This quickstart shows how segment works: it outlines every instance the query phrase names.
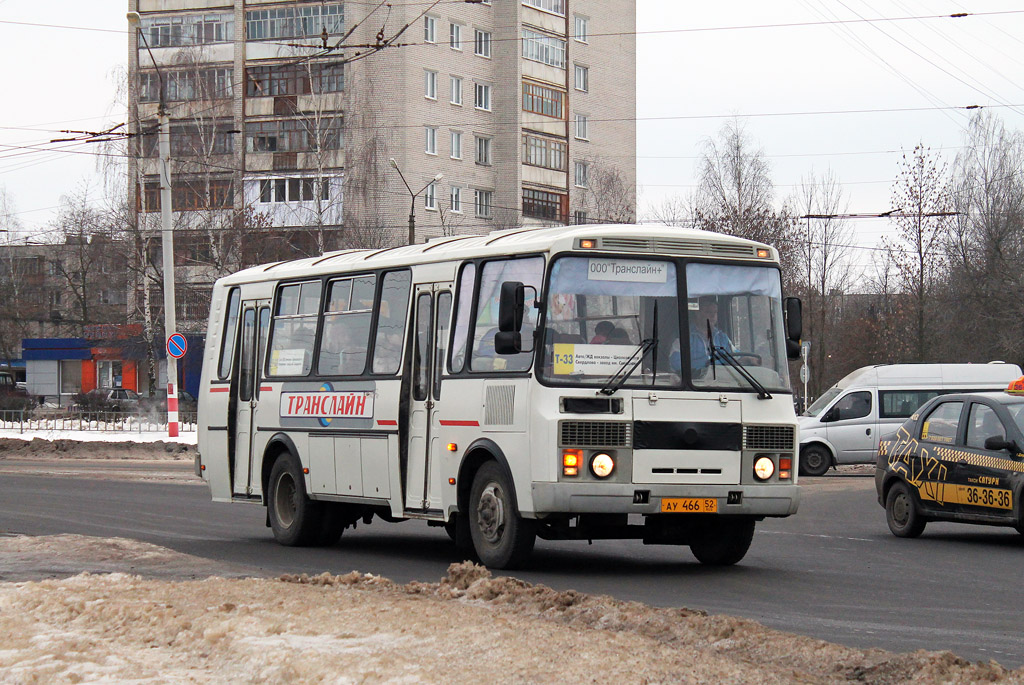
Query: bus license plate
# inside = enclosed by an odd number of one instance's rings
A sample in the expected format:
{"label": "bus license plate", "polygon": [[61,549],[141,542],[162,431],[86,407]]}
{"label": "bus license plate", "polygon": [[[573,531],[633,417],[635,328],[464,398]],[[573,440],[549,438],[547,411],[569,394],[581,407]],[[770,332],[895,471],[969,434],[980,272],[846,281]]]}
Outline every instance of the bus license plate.
{"label": "bus license plate", "polygon": [[717,513],[717,500],[713,498],[663,498],[661,501],[661,512],[666,513]]}

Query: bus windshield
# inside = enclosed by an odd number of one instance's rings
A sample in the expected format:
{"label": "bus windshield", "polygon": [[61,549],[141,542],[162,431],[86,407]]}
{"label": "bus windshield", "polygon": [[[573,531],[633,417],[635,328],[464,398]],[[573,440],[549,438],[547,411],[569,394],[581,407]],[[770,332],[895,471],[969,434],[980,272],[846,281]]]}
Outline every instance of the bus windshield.
{"label": "bus windshield", "polygon": [[749,382],[729,363],[730,359],[738,363],[768,391],[791,391],[784,337],[780,272],[776,268],[700,263],[691,263],[686,266],[689,365],[693,385],[698,388],[712,388],[717,389],[749,387]]}
{"label": "bus windshield", "polygon": [[680,330],[676,265],[671,261],[640,260],[598,257],[563,257],[554,262],[550,279],[541,377],[559,384],[603,384],[626,364],[646,339],[652,340],[642,360],[624,382],[625,386],[678,385],[680,381],[678,355],[673,369],[669,358],[673,343],[678,341]]}
{"label": "bus windshield", "polygon": [[[781,289],[779,270],[771,267],[694,263],[686,264],[686,305],[681,309],[676,261],[574,256],[560,258],[552,265],[540,374],[546,381],[559,384],[603,384],[625,365],[627,370],[637,361],[634,355],[645,340],[650,341],[641,361],[623,383],[623,387],[680,386],[685,380],[698,389],[754,389],[748,375],[769,391],[790,391],[783,335]],[[681,337],[680,310],[686,313],[689,335]],[[746,375],[734,368],[742,365]]]}

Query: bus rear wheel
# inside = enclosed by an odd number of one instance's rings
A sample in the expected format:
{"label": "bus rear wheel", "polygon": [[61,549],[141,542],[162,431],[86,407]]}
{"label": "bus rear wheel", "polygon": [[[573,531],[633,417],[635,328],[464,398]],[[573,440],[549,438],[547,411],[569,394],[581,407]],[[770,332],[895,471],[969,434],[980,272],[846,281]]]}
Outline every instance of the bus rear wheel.
{"label": "bus rear wheel", "polygon": [[340,536],[340,530],[331,516],[327,516],[322,505],[309,499],[306,492],[303,474],[296,457],[286,451],[278,457],[272,468],[269,480],[268,511],[272,531],[277,542],[286,546],[303,546],[333,544]]}
{"label": "bus rear wheel", "polygon": [[471,491],[468,511],[472,544],[481,562],[489,568],[506,569],[520,567],[532,552],[536,538],[536,526],[534,521],[522,518],[518,513],[509,477],[498,463],[491,461],[482,465],[475,475]]}
{"label": "bus rear wheel", "polygon": [[691,552],[702,564],[716,566],[734,565],[744,558],[751,544],[755,527],[755,519],[748,517],[723,517],[702,528],[690,545]]}

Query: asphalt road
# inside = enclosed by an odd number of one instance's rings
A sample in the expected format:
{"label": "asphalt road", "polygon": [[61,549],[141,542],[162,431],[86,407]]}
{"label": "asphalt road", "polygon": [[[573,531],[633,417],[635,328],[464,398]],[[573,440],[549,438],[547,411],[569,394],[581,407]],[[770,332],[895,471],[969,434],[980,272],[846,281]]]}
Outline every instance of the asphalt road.
{"label": "asphalt road", "polygon": [[[858,647],[876,647],[897,651],[948,649],[971,660],[995,660],[1008,667],[1024,666],[1024,595],[1019,588],[1024,551],[1024,538],[1011,529],[930,523],[920,540],[897,539],[888,532],[869,477],[833,476],[804,480],[803,501],[797,516],[760,523],[751,550],[740,565],[722,570],[700,566],[686,548],[641,545],[640,541],[538,542],[530,569],[513,573],[527,581],[663,606],[680,606],[751,618],[771,627]],[[246,566],[261,574],[361,571],[382,575],[401,583],[416,580],[435,582],[445,575],[448,564],[462,560],[442,529],[411,521],[394,525],[380,521],[346,532],[339,545],[329,549],[294,549],[277,546],[265,525],[265,509],[254,505],[212,503],[202,485],[28,475],[9,472],[0,475],[0,533],[50,534],[63,533],[134,538],[217,561]]]}

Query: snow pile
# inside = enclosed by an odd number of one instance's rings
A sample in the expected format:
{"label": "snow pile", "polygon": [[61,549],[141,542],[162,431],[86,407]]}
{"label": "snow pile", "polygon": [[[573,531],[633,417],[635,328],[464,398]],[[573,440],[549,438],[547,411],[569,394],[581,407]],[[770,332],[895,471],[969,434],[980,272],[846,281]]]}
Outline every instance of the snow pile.
{"label": "snow pile", "polygon": [[[751,621],[683,609],[661,609],[604,596],[558,591],[512,578],[493,578],[487,569],[468,563],[454,564],[441,582],[403,585],[369,574],[290,576],[273,579],[211,577],[194,581],[161,580],[120,573],[99,576],[86,573],[65,579],[0,584],[0,682],[265,683],[438,682],[713,682],[1024,683],[1024,670],[1009,671],[996,664],[972,664],[945,651],[902,654],[848,648],[767,629]],[[11,554],[56,553],[70,559],[120,561],[141,570],[209,563],[143,543],[60,536],[56,538],[0,538],[0,572]]]}

